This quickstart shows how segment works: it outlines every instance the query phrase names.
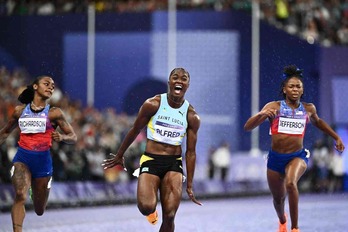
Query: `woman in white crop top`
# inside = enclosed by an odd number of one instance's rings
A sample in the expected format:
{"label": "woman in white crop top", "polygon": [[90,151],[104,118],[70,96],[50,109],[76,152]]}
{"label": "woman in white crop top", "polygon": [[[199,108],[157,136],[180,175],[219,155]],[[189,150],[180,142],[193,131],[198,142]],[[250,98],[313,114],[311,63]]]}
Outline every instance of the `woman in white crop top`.
{"label": "woman in white crop top", "polygon": [[[145,152],[141,158],[141,167],[138,182],[137,195],[138,209],[147,219],[152,224],[156,224],[158,217],[156,206],[158,201],[157,196],[158,190],[160,194],[160,200],[162,208],[162,224],[160,230],[168,232],[175,231],[174,219],[180,203],[182,195],[183,175],[181,159],[182,151],[181,140],[181,136],[187,135],[185,156],[186,162],[187,185],[186,191],[191,200],[196,204],[201,205],[196,199],[193,192],[193,179],[195,167],[197,134],[200,124],[200,118],[192,106],[188,104],[184,97],[189,86],[190,78],[189,74],[184,68],[175,68],[170,74],[168,82],[168,93],[164,95],[157,95],[146,100],[141,107],[133,126],[129,131],[116,154],[111,154],[113,157],[104,161],[103,165],[105,169],[111,168],[116,165],[120,165],[124,167],[124,153],[135,139],[142,129],[147,126],[151,127],[147,139]],[[161,104],[161,99],[167,103]]]}

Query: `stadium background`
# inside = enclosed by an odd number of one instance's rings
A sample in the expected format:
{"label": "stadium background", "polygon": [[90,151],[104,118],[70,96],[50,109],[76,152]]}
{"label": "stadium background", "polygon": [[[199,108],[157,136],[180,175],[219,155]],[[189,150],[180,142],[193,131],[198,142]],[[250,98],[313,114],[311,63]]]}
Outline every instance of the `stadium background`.
{"label": "stadium background", "polygon": [[[187,98],[200,114],[202,119],[197,150],[196,188],[200,195],[246,194],[256,192],[268,192],[265,180],[265,162],[262,156],[255,157],[249,155],[251,134],[243,131],[243,125],[251,113],[251,16],[246,12],[233,10],[221,12],[207,11],[177,11],[177,66],[182,66],[189,70],[191,77],[191,83]],[[169,73],[167,67],[167,34],[168,16],[166,11],[154,11],[156,12],[116,14],[108,13],[96,15],[95,60],[95,107],[99,109],[114,108],[118,111],[133,115],[144,100],[155,93],[166,91],[166,83]],[[73,14],[61,16],[21,16],[3,17],[0,21],[1,34],[0,39],[0,64],[12,69],[19,66],[25,67],[32,77],[43,74],[49,74],[53,76],[59,88],[72,99],[79,99],[85,107],[87,102],[87,14]],[[318,44],[310,44],[306,41],[261,21],[260,28],[260,106],[270,101],[279,99],[278,91],[280,86],[282,67],[288,64],[295,64],[304,69],[305,91],[304,101],[315,103],[320,116],[330,124],[335,126],[348,143],[346,113],[348,109],[345,90],[348,86],[348,68],[346,64],[348,57],[348,48],[339,46],[323,47]],[[85,204],[134,200],[135,182],[106,183],[102,182],[56,182],[50,197],[51,204]],[[210,146],[216,146],[224,140],[229,142],[233,153],[229,183],[207,181],[205,172]],[[11,202],[11,185],[2,184],[0,192],[2,207],[6,208]],[[268,124],[260,126],[260,149],[266,152],[269,146]],[[305,139],[305,146],[311,148],[314,142],[323,136],[310,126]],[[344,154],[346,164],[348,155]]]}

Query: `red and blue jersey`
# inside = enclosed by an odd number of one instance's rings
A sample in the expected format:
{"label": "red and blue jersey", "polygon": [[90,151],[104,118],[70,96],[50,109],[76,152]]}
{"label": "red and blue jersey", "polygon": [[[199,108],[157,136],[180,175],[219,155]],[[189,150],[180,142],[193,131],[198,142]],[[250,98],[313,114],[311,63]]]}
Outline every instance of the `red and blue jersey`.
{"label": "red and blue jersey", "polygon": [[280,108],[279,112],[275,118],[271,121],[270,133],[271,135],[280,134],[286,134],[288,135],[304,137],[305,132],[306,128],[306,124],[308,123],[308,115],[302,103],[300,101],[299,107],[295,109],[293,109],[289,106],[288,106],[284,100],[280,102]]}
{"label": "red and blue jersey", "polygon": [[52,140],[51,135],[54,129],[48,117],[48,114],[50,107],[47,103],[46,107],[43,110],[38,112],[36,111],[32,111],[29,104],[27,104],[22,113],[18,121],[19,126],[20,130],[20,137],[18,143],[20,147],[25,149],[33,151],[44,151],[49,150],[52,145]]}

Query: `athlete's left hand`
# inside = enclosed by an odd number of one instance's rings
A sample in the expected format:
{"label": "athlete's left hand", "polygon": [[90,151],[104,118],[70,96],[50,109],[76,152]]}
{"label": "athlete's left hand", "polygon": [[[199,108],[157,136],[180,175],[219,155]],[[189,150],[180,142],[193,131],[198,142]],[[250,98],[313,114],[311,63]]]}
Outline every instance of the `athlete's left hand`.
{"label": "athlete's left hand", "polygon": [[196,199],[193,192],[192,188],[187,188],[186,191],[192,202],[193,202],[198,205],[202,206],[203,204]]}
{"label": "athlete's left hand", "polygon": [[58,131],[53,131],[51,135],[52,139],[57,142],[61,142],[63,139],[62,133],[61,135]]}
{"label": "athlete's left hand", "polygon": [[340,138],[336,140],[336,142],[335,146],[336,150],[340,152],[341,153],[344,151],[345,147],[341,139]]}

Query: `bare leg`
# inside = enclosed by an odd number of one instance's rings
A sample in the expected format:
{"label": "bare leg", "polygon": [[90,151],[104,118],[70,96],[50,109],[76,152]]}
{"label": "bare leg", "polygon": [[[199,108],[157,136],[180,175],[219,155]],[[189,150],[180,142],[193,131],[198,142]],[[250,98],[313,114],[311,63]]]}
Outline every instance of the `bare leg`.
{"label": "bare leg", "polygon": [[17,163],[14,163],[14,168],[12,178],[12,183],[14,188],[15,194],[14,202],[12,207],[11,214],[13,226],[13,231],[16,232],[22,232],[23,220],[24,222],[25,214],[25,203],[27,198],[28,192],[28,190],[30,186],[31,179],[31,175],[29,170],[25,164],[19,162],[15,162]]}
{"label": "bare leg", "polygon": [[273,199],[273,204],[278,217],[281,224],[284,224],[286,221],[284,207],[286,195],[286,190],[284,182],[284,176],[277,172],[267,169],[267,177],[269,188],[271,192]]}
{"label": "bare leg", "polygon": [[37,215],[39,216],[43,215],[44,211],[45,211],[49,194],[51,177],[49,176],[50,177],[45,177],[32,179],[32,184],[33,198],[34,208]]}
{"label": "bare leg", "polygon": [[182,174],[178,172],[167,172],[161,183],[160,194],[162,210],[162,217],[163,221],[160,228],[160,232],[174,232],[175,226],[174,222],[176,213],[179,207],[182,195]]}
{"label": "bare leg", "polygon": [[160,179],[158,176],[146,173],[144,173],[139,176],[138,180],[137,195],[137,203],[139,211],[145,216],[147,216],[152,213],[156,210],[157,203],[158,197],[157,199],[157,194],[160,184]]}
{"label": "bare leg", "polygon": [[295,158],[287,165],[286,170],[286,174],[285,181],[286,189],[288,193],[289,201],[289,206],[291,221],[291,228],[298,228],[298,209],[299,195],[298,188],[297,184],[300,178],[304,173],[306,169],[306,164],[304,160],[299,158]]}

